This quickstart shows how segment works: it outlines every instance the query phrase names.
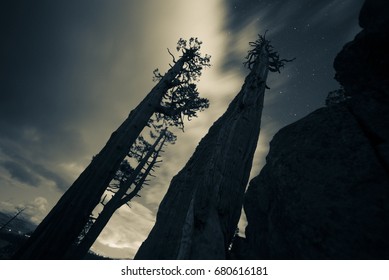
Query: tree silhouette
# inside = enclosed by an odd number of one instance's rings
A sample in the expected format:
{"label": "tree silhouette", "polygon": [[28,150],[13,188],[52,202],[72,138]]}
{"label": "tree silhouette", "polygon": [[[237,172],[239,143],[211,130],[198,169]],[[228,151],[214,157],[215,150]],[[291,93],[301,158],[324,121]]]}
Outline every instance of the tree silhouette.
{"label": "tree silhouette", "polygon": [[340,88],[340,89],[329,92],[326,98],[325,103],[326,106],[330,106],[344,102],[352,97],[348,95],[347,95],[344,89],[342,88]]}
{"label": "tree silhouette", "polygon": [[[130,114],[127,118],[111,136],[106,144],[66,192],[37,228],[32,235],[13,257],[17,259],[63,259],[68,249],[75,243],[77,238],[85,226],[93,210],[99,203],[101,197],[114,177],[120,165],[144,127],[148,125],[151,116],[155,113],[161,114],[171,119],[169,123],[183,127],[182,119],[186,116],[193,117],[198,112],[208,107],[208,99],[198,98],[198,93],[194,84],[198,79],[204,67],[210,66],[210,55],[201,55],[200,50],[202,42],[196,38],[192,38],[188,41],[180,39],[177,45],[177,50],[180,54],[177,60],[173,57],[173,64],[163,76],[156,70],[155,75],[158,82],[150,92]],[[182,101],[178,94],[182,94],[186,97]],[[186,100],[194,97],[195,100]],[[168,99],[173,100],[169,103]]]}

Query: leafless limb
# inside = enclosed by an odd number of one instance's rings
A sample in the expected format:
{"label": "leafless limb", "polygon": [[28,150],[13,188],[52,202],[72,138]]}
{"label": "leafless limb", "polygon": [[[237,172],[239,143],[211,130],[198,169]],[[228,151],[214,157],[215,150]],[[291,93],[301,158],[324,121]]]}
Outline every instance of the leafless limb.
{"label": "leafless limb", "polygon": [[268,69],[272,72],[279,72],[280,74],[280,69],[284,67],[286,63],[295,60],[295,58],[291,59],[281,59],[278,52],[274,51],[274,47],[270,43],[270,41],[266,39],[267,30],[264,35],[257,35],[260,37],[254,42],[250,42],[249,45],[254,48],[249,50],[247,55],[244,64],[247,68],[251,70],[254,64],[258,62],[260,58],[260,54],[263,48],[267,51],[269,59],[269,64]]}

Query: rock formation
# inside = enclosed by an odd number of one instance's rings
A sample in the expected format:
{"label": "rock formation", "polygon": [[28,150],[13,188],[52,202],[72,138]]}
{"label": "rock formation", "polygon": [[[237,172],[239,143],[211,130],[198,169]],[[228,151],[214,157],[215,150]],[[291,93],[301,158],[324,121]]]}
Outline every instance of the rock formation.
{"label": "rock formation", "polygon": [[255,259],[389,259],[389,83],[387,71],[389,61],[389,19],[388,15],[389,3],[384,0],[379,1],[366,1],[360,15],[360,25],[364,28],[353,41],[347,44],[335,59],[336,78],[343,87],[347,98],[342,102],[319,109],[300,120],[280,130],[272,139],[266,165],[258,176],[251,181],[245,196],[244,207],[247,217],[246,239],[239,238],[235,244],[234,251],[238,258]]}

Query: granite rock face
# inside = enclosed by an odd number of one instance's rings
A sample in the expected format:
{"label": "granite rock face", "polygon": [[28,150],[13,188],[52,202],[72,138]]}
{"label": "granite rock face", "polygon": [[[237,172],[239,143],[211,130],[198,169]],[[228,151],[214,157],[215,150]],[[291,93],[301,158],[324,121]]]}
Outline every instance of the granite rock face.
{"label": "granite rock face", "polygon": [[336,78],[343,87],[347,97],[347,101],[317,110],[304,118],[280,130],[272,140],[266,164],[258,176],[251,181],[245,197],[244,206],[247,217],[246,239],[238,239],[234,251],[238,258],[253,259],[389,259],[389,78],[387,71],[389,64],[389,19],[388,14],[389,2],[384,0],[374,1],[367,0],[360,13],[360,25],[364,28],[353,41],[347,44],[335,59]]}
{"label": "granite rock face", "polygon": [[389,177],[354,117],[344,105],[338,105],[320,109],[301,120],[279,131],[272,141],[266,165],[258,176],[251,181],[245,199],[244,207],[247,217],[246,240],[247,246],[243,258],[260,259],[354,259],[389,258],[389,241],[387,237],[389,233]]}

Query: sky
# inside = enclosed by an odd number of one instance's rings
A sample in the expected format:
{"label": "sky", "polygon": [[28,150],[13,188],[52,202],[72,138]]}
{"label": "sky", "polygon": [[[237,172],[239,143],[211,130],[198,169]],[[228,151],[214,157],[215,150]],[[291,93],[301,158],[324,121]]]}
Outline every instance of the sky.
{"label": "sky", "polygon": [[[172,177],[182,168],[212,124],[226,109],[228,104],[239,91],[248,72],[243,66],[244,58],[249,48],[249,43],[268,30],[267,37],[283,58],[296,58],[279,73],[271,73],[267,83],[270,88],[266,93],[260,137],[250,177],[256,176],[264,164],[270,139],[279,129],[298,120],[322,106],[329,91],[338,89],[339,85],[334,79],[333,60],[342,47],[360,31],[357,16],[364,0],[163,0],[125,0],[105,1],[101,0],[65,1],[41,0],[37,1],[19,0],[2,3],[0,11],[1,50],[0,55],[0,211],[14,213],[21,207],[27,207],[22,216],[35,223],[39,223],[107,141],[111,134],[153,87],[152,72],[156,67],[163,73],[168,70],[171,60],[167,47],[173,52],[179,38],[198,37],[203,43],[201,52],[211,55],[211,68],[205,69],[198,83],[199,93],[210,100],[210,108],[185,125],[185,132],[177,131],[177,143],[166,148],[162,163],[150,185],[142,190],[142,197],[133,200],[130,207],[124,206],[118,210],[92,248],[97,253],[116,258],[132,258],[154,224],[156,212]],[[244,217],[238,227],[244,232]]]}

